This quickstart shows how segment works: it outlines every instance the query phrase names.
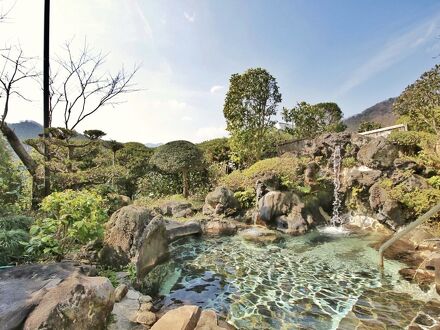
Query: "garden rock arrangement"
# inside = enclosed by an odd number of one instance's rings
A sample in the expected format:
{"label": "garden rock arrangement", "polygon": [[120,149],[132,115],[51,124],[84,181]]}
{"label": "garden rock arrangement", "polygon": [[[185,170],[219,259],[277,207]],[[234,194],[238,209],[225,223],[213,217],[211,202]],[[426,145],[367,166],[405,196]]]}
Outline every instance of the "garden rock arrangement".
{"label": "garden rock arrangement", "polygon": [[6,270],[0,271],[0,323],[3,329],[13,329],[21,327],[28,330],[41,329],[103,329],[108,321],[114,302],[113,294],[114,290],[109,280],[104,277],[89,277],[71,263],[55,263],[56,264],[20,266]]}
{"label": "garden rock arrangement", "polygon": [[189,217],[194,214],[194,212],[192,204],[187,202],[171,201],[170,201],[161,206],[160,207],[160,211],[163,216],[171,216],[175,218]]}
{"label": "garden rock arrangement", "polygon": [[304,204],[300,201],[299,197],[294,194],[289,192],[271,191],[262,197],[259,201],[258,205],[257,222],[261,221],[271,226],[275,226],[277,230],[294,235],[306,233],[313,221],[311,217],[307,217],[307,221],[301,214]]}
{"label": "garden rock arrangement", "polygon": [[206,215],[223,215],[227,216],[236,214],[240,208],[240,205],[238,201],[235,197],[233,192],[229,189],[225,187],[220,186],[213,191],[207,194],[203,208],[203,213]]}
{"label": "garden rock arrangement", "polygon": [[112,312],[113,316],[113,322],[108,327],[109,330],[129,329],[134,329],[140,326],[148,327],[156,322],[156,315],[151,310],[153,306],[151,297],[129,289],[124,284],[115,289],[115,293],[119,291],[123,293],[115,304]]}
{"label": "garden rock arrangement", "polygon": [[122,208],[115,212],[107,223],[104,242],[104,246],[100,253],[100,259],[103,264],[113,267],[122,267],[128,265],[130,262],[135,264],[137,276],[141,278],[151,269],[156,265],[168,257],[168,240],[165,223],[160,217],[152,218],[151,212],[147,208],[131,205]]}

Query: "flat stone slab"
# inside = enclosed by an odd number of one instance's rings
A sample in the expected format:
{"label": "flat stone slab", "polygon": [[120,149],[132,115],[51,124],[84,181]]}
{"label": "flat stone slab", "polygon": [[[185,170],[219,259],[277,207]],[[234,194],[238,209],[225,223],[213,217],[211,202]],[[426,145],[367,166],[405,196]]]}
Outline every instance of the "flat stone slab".
{"label": "flat stone slab", "polygon": [[240,237],[241,237],[245,240],[260,243],[272,243],[278,241],[280,238],[279,234],[276,232],[263,227],[258,226],[243,230],[238,233]]}
{"label": "flat stone slab", "polygon": [[44,265],[27,265],[15,267],[3,270],[0,270],[0,321],[1,329],[14,329],[22,323],[33,308],[37,306],[47,291],[54,287],[74,273],[78,269],[71,263],[56,263]]}
{"label": "flat stone slab", "polygon": [[166,232],[168,236],[168,240],[171,242],[183,237],[201,234],[202,230],[200,223],[196,221],[191,221],[182,223],[175,221],[166,221]]}
{"label": "flat stone slab", "polygon": [[201,314],[201,310],[199,306],[187,305],[169,311],[158,320],[151,328],[151,330],[192,330],[196,327]]}

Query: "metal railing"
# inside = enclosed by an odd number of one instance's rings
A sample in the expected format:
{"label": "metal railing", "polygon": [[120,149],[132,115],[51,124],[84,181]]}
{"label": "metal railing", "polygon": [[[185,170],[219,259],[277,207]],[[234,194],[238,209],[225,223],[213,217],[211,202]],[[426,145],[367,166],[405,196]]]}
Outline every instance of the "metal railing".
{"label": "metal railing", "polygon": [[429,219],[433,216],[440,212],[440,203],[439,203],[424,214],[419,217],[416,221],[412,222],[402,230],[394,234],[389,240],[382,244],[379,250],[379,266],[382,270],[384,266],[384,254],[385,250],[389,248],[393,244],[403,236],[405,235],[421,224],[425,221]]}

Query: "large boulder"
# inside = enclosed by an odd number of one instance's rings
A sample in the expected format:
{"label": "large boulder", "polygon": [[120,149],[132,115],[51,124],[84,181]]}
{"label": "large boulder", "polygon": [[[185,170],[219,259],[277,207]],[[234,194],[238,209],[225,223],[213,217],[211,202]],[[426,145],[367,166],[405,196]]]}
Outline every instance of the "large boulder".
{"label": "large boulder", "polygon": [[114,268],[123,267],[131,263],[135,263],[138,278],[141,278],[156,265],[168,257],[168,239],[165,224],[162,218],[158,217],[152,219],[152,214],[147,208],[131,205],[122,208],[114,213],[107,224],[103,247],[99,255],[102,263]]}
{"label": "large boulder", "polygon": [[20,266],[0,271],[0,326],[2,330],[19,328],[32,329],[104,329],[113,307],[113,288],[109,280],[103,277],[89,277],[85,275],[87,269],[75,267],[72,263],[61,263],[30,265]]}
{"label": "large boulder", "polygon": [[296,235],[305,233],[309,228],[313,221],[312,216],[303,216],[302,212],[304,208],[304,205],[298,196],[290,192],[272,191],[263,196],[258,203],[258,208],[256,216],[256,222],[262,222],[272,227],[275,225],[276,229],[289,234]]}
{"label": "large boulder", "polygon": [[119,267],[127,265],[136,254],[141,242],[143,238],[144,230],[153,217],[149,209],[139,206],[132,205],[123,207],[115,212],[107,223],[105,231],[104,246],[100,253],[101,261],[105,264],[115,267]]}
{"label": "large boulder", "polygon": [[166,221],[166,228],[168,239],[171,242],[183,237],[200,234],[202,231],[202,227],[198,221],[192,221],[181,223],[183,222],[171,221]]}
{"label": "large boulder", "polygon": [[408,220],[408,214],[404,210],[401,204],[397,201],[390,197],[389,192],[377,181],[369,190],[369,200],[370,206],[375,216],[380,222],[384,223],[394,230],[395,230],[400,226],[405,224]]}
{"label": "large boulder", "polygon": [[188,217],[194,214],[191,203],[178,201],[171,201],[166,203],[160,207],[161,213],[165,216],[172,216],[177,218],[184,217]]}
{"label": "large boulder", "polygon": [[87,277],[77,273],[68,278],[56,287],[48,291],[44,296],[37,307],[33,310],[27,318],[23,328],[24,330],[47,329],[105,329],[106,324],[113,307],[113,289],[112,285],[108,279],[103,277]]}
{"label": "large boulder", "polygon": [[156,217],[145,228],[143,239],[140,243],[138,250],[133,259],[135,262],[138,279],[142,279],[148,272],[161,262],[167,259],[169,255],[168,242],[168,238],[164,221],[160,217]]}
{"label": "large boulder", "polygon": [[240,209],[240,205],[238,201],[235,197],[233,192],[229,189],[225,187],[217,187],[215,190],[207,194],[203,208],[203,213],[206,215],[224,215],[226,216],[236,214],[239,209]]}
{"label": "large boulder", "polygon": [[228,219],[213,219],[215,220],[208,221],[203,224],[202,229],[203,233],[209,235],[219,236],[228,235],[232,235],[236,233],[237,232],[239,223],[235,221]]}
{"label": "large boulder", "polygon": [[289,214],[293,207],[298,205],[303,206],[298,196],[292,193],[288,192],[273,191],[268,193],[261,198],[258,203],[258,218],[265,222],[269,222],[273,221],[280,216]]}
{"label": "large boulder", "polygon": [[343,170],[342,175],[342,187],[344,191],[354,186],[360,187],[364,187],[368,188],[374,184],[381,177],[382,173],[380,170],[375,170],[365,166],[361,166],[357,167],[354,167]]}
{"label": "large boulder", "polygon": [[370,167],[374,169],[386,169],[390,168],[394,166],[394,161],[398,156],[398,149],[393,144],[389,142],[384,138],[377,138],[372,140],[366,144],[362,146],[357,154],[357,159],[364,165]]}

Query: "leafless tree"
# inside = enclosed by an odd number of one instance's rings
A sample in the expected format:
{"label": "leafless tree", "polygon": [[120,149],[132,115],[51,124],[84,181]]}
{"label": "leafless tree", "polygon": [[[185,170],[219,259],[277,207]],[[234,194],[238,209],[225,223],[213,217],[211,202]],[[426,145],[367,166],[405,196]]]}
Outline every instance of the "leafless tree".
{"label": "leafless tree", "polygon": [[80,123],[106,105],[114,105],[118,103],[118,97],[122,94],[128,93],[136,91],[131,81],[138,69],[137,65],[130,71],[126,71],[123,66],[119,71],[114,74],[103,72],[102,68],[107,56],[99,52],[95,52],[89,48],[86,42],[76,57],[69,42],[65,46],[66,56],[57,58],[58,70],[51,75],[50,84],[50,117],[52,122],[54,114],[58,108],[62,108],[64,128],[74,130]]}
{"label": "leafless tree", "polygon": [[38,164],[30,155],[24,147],[22,143],[13,130],[6,124],[6,119],[10,109],[11,99],[15,97],[28,100],[20,91],[22,82],[28,79],[34,79],[38,77],[40,73],[36,72],[33,59],[25,57],[21,48],[11,47],[0,51],[1,68],[0,71],[0,103],[3,109],[0,122],[0,130],[3,134],[12,148],[23,163],[33,179],[33,197],[35,197],[35,202],[38,198],[38,192],[40,184],[39,179],[37,174]]}
{"label": "leafless tree", "polygon": [[[59,64],[58,71],[50,78],[50,116],[52,121],[54,111],[63,105],[65,129],[73,130],[85,119],[93,114],[106,105],[115,105],[117,102],[116,98],[121,94],[135,91],[131,81],[138,68],[136,67],[128,73],[122,68],[114,75],[100,72],[105,61],[105,57],[101,53],[93,54],[86,45],[80,52],[80,56],[76,59],[68,43],[66,47],[67,55],[66,59],[59,58],[55,61]],[[3,109],[0,120],[0,130],[6,138],[8,142],[25,166],[33,179],[33,203],[35,207],[44,195],[44,182],[37,163],[27,151],[15,133],[5,122],[10,109],[12,97],[27,99],[23,94],[21,83],[26,79],[38,78],[40,74],[36,72],[33,59],[25,57],[21,48],[10,48],[0,50],[0,103]]]}

